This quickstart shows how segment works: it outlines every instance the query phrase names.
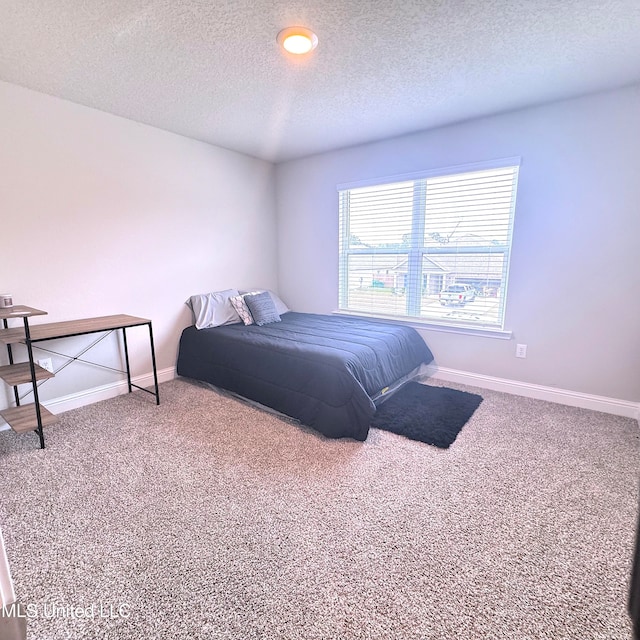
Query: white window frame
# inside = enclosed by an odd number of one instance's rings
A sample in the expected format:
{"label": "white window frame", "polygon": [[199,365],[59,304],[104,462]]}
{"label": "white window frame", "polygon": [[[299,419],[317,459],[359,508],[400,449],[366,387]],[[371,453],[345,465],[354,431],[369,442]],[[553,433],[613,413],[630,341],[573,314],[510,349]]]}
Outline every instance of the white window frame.
{"label": "white window frame", "polygon": [[[517,193],[518,174],[522,163],[520,156],[442,168],[432,170],[364,180],[337,185],[340,206],[339,290],[339,305],[336,313],[369,317],[406,323],[421,328],[428,328],[440,331],[481,335],[508,339],[511,335],[511,331],[505,329],[506,306],[508,286],[509,265],[511,256],[513,231]],[[366,187],[373,187],[412,181],[425,181],[430,178],[448,176],[486,170],[514,168],[515,172],[507,245],[502,252],[506,255],[502,281],[501,309],[499,315],[499,323],[490,323],[445,321],[437,318],[421,316],[417,299],[419,292],[415,291],[408,292],[407,306],[415,312],[400,315],[369,312],[349,308],[347,302],[348,289],[347,284],[348,274],[346,263],[350,255],[376,253],[365,249],[355,249],[349,246],[348,196],[350,190]],[[407,254],[410,262],[417,259],[422,262],[422,256],[438,254],[432,247],[429,251],[419,239],[423,237],[420,232],[420,225],[424,223],[424,202],[414,195],[414,208],[412,228],[412,242],[409,248],[398,249],[397,253]],[[393,250],[383,252],[393,254]],[[420,191],[414,188],[414,193]]]}

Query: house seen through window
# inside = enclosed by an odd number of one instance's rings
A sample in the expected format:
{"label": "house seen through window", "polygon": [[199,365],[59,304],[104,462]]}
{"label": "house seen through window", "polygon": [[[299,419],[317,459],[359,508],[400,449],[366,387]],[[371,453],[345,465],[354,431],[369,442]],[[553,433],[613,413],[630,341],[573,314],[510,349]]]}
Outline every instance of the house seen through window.
{"label": "house seen through window", "polygon": [[339,310],[380,316],[405,317],[438,324],[503,328],[519,161],[512,160],[502,166],[474,165],[472,170],[428,174],[399,181],[340,187]]}

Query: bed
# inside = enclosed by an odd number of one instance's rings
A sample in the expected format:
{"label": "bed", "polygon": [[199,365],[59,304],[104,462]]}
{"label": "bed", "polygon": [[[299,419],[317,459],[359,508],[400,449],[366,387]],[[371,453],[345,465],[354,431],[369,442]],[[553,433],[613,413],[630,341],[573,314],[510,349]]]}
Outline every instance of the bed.
{"label": "bed", "polygon": [[205,382],[230,391],[292,417],[330,438],[351,438],[362,441],[367,438],[370,422],[376,410],[375,400],[383,396],[387,390],[412,377],[421,366],[433,360],[432,353],[417,332],[411,327],[348,317],[301,313],[290,311],[283,314],[278,321],[260,326],[237,323],[199,329],[195,325],[184,329],[180,340],[177,370],[179,375]]}

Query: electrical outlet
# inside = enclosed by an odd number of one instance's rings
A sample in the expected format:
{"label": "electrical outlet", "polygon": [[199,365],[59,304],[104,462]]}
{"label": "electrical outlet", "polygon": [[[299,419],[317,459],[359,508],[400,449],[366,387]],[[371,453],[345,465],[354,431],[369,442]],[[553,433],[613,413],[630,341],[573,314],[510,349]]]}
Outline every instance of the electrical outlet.
{"label": "electrical outlet", "polygon": [[50,358],[46,358],[42,359],[39,359],[37,362],[38,365],[43,368],[52,373],[54,372],[53,369],[52,359]]}
{"label": "electrical outlet", "polygon": [[527,350],[527,345],[525,344],[517,344],[516,347],[516,357],[521,358],[526,358]]}

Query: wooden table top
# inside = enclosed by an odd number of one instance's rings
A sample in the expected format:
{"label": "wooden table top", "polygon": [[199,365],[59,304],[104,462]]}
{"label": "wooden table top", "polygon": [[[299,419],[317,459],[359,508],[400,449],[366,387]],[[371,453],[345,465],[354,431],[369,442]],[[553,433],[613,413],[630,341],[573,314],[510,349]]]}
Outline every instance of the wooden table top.
{"label": "wooden table top", "polygon": [[[152,323],[149,319],[123,314],[114,315],[57,322],[29,325],[31,342],[67,337],[142,325]],[[0,343],[9,344],[23,341],[25,337],[24,326],[0,330]]]}

